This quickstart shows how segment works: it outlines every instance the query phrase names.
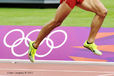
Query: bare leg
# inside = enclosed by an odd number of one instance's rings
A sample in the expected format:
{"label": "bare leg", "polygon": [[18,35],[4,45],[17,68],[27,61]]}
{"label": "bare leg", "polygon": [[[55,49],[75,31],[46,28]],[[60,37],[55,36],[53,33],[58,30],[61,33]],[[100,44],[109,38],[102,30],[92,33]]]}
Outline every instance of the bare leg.
{"label": "bare leg", "polygon": [[59,26],[60,26],[63,21],[71,11],[72,9],[65,3],[67,2],[63,2],[58,8],[56,12],[56,14],[54,18],[55,19],[53,19],[42,28],[34,44],[34,47],[37,48],[38,48],[39,45],[44,38],[55,28]]}
{"label": "bare leg", "polygon": [[104,20],[107,13],[107,10],[102,3],[98,0],[84,0],[84,2],[80,5],[78,5],[79,7],[85,10],[90,11],[96,13],[95,17],[94,17],[92,22],[91,25],[91,30],[89,35],[88,40],[89,43],[93,43],[95,40],[96,35],[100,28]]}
{"label": "bare leg", "polygon": [[95,15],[94,19],[93,20],[91,25],[91,29],[88,40],[89,43],[93,43],[95,40],[95,36],[96,38],[97,33],[99,30],[103,22],[105,17],[102,17],[98,15]]}

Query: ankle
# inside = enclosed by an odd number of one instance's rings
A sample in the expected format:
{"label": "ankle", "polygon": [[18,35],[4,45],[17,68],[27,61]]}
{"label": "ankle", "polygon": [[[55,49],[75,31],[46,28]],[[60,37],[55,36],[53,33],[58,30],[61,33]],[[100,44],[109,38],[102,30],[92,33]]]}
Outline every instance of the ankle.
{"label": "ankle", "polygon": [[91,44],[95,42],[91,42],[87,41],[87,44]]}
{"label": "ankle", "polygon": [[35,43],[32,44],[32,45],[34,49],[37,49],[37,46],[36,48]]}

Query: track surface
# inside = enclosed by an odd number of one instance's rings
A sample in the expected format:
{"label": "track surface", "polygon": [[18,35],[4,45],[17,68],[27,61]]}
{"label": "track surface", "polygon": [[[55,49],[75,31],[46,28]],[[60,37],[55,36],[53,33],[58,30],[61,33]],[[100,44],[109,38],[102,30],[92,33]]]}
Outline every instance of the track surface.
{"label": "track surface", "polygon": [[74,65],[68,64],[38,64],[22,63],[15,63],[17,64],[9,63],[0,63],[0,76],[114,76],[114,66],[98,65],[75,65],[73,64]]}

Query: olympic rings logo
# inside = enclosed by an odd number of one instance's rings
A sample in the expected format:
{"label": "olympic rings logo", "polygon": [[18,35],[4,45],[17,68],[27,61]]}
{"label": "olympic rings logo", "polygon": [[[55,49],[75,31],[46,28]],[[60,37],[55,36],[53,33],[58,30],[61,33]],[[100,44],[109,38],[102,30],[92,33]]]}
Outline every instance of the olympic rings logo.
{"label": "olympic rings logo", "polygon": [[[29,39],[29,36],[35,32],[40,32],[40,29],[33,30],[30,32],[25,36],[24,31],[23,31],[20,29],[14,29],[10,31],[4,36],[3,42],[5,46],[11,49],[11,53],[15,56],[17,57],[21,57],[27,55],[28,51],[28,50],[24,53],[23,54],[19,54],[15,53],[15,52],[14,48],[18,46],[24,41],[26,46],[29,47],[28,43],[27,42],[27,41],[31,41],[31,39]],[[54,49],[59,48],[65,44],[67,40],[67,33],[65,31],[61,30],[56,30],[54,31],[53,31],[45,38],[43,40],[40,45],[42,45],[45,41],[46,43],[46,44],[50,49],[48,52],[42,55],[38,55],[37,52],[35,56],[38,57],[44,57],[50,54],[53,50]],[[63,33],[65,37],[63,42],[59,45],[58,46],[54,46],[54,43],[50,37],[54,34],[59,32],[62,33]],[[10,34],[14,32],[18,32],[21,33],[22,36],[15,41],[14,41],[12,45],[10,45],[7,43],[7,39]],[[49,43],[50,41],[50,45]]]}

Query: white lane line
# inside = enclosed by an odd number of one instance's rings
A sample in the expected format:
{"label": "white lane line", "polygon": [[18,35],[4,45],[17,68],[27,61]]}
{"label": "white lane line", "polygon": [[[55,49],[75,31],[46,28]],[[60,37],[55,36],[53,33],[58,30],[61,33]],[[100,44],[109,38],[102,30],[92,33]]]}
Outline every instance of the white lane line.
{"label": "white lane line", "polygon": [[39,72],[37,71],[42,72],[74,72],[87,73],[103,73],[114,74],[114,72],[106,71],[83,71],[71,70],[57,70],[51,69],[53,70],[41,69],[14,69],[4,68],[0,68],[0,70],[5,70],[10,71],[14,70],[12,71],[30,71]]}
{"label": "white lane line", "polygon": [[114,76],[114,72],[113,74],[107,74],[97,75],[100,76]]}
{"label": "white lane line", "polygon": [[[56,60],[35,60],[35,64],[40,64],[38,63],[45,64],[67,64],[80,65],[98,65],[105,66],[103,65],[108,66],[114,66],[114,62],[101,62],[87,61],[70,61]],[[13,63],[11,62],[16,63],[28,63],[33,64],[29,61],[31,60],[25,59],[0,59],[0,63]]]}

